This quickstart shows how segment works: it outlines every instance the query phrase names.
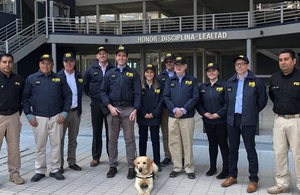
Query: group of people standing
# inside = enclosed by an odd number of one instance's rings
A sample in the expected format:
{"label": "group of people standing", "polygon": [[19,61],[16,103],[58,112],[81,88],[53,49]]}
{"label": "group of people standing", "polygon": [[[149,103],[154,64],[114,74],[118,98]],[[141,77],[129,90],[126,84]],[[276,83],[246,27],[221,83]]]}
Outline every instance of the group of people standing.
{"label": "group of people standing", "polygon": [[[166,67],[157,77],[155,65],[149,64],[145,65],[142,80],[137,72],[127,65],[128,51],[126,46],[120,45],[115,52],[116,67],[108,62],[109,52],[104,46],[100,46],[96,52],[97,61],[86,71],[83,77],[75,68],[75,55],[70,52],[65,53],[63,59],[64,69],[57,73],[52,72],[53,60],[49,54],[45,54],[40,58],[39,71],[29,76],[25,81],[19,76],[11,72],[14,64],[12,54],[1,54],[0,62],[0,146],[5,135],[7,142],[8,154],[9,180],[17,184],[23,184],[24,180],[19,176],[20,164],[19,137],[21,129],[20,116],[22,108],[33,130],[36,146],[36,155],[35,164],[36,174],[31,178],[31,182],[36,182],[45,177],[46,167],[46,144],[49,136],[51,146],[50,171],[49,176],[60,180],[64,180],[64,137],[68,129],[68,156],[67,161],[70,169],[80,171],[81,167],[76,164],[76,156],[77,138],[82,110],[82,94],[83,90],[91,99],[91,113],[93,133],[91,168],[99,165],[102,152],[102,130],[104,121],[106,132],[106,149],[109,159],[109,169],[107,173],[107,178],[112,178],[117,174],[118,158],[118,140],[121,126],[123,131],[126,148],[126,155],[128,163],[127,179],[134,179],[136,175],[133,162],[137,156],[134,129],[134,122],[137,121],[139,128],[139,156],[146,156],[148,132],[150,129],[154,161],[161,171],[163,167],[173,162],[173,169],[169,176],[173,179],[184,171],[189,179],[195,179],[193,147],[194,123],[195,109],[203,118],[204,129],[207,134],[209,145],[210,168],[206,173],[207,177],[217,174],[217,163],[218,147],[220,148],[223,162],[222,171],[217,175],[217,179],[226,179],[221,183],[221,187],[229,187],[237,182],[238,171],[237,167],[240,136],[242,136],[247,153],[249,165],[249,183],[247,189],[248,194],[257,191],[258,183],[258,160],[255,145],[255,135],[260,111],[266,106],[268,99],[265,84],[249,70],[250,62],[246,56],[240,55],[232,59],[236,73],[226,82],[219,79],[219,66],[215,63],[209,63],[205,70],[209,80],[199,86],[197,79],[187,73],[188,64],[183,56],[176,56],[171,53],[167,53],[163,61]],[[300,132],[299,126],[300,122],[300,72],[295,68],[296,62],[295,52],[286,48],[279,53],[279,63],[280,71],[271,76],[269,95],[274,104],[275,115],[273,134],[273,144],[275,159],[276,185],[268,189],[269,193],[274,194],[289,191],[288,149],[292,150],[297,181],[297,187],[300,191],[300,142],[296,139]],[[161,162],[159,131],[160,125],[162,134],[165,157]]]}

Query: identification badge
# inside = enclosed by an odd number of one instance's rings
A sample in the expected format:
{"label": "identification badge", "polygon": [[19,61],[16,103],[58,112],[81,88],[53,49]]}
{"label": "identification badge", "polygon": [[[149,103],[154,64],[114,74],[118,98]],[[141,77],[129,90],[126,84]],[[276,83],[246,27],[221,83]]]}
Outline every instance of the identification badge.
{"label": "identification badge", "polygon": [[15,86],[16,85],[20,86],[20,82],[15,82]]}
{"label": "identification badge", "polygon": [[251,87],[255,87],[255,82],[249,82],[249,86]]}
{"label": "identification badge", "polygon": [[190,85],[192,84],[192,81],[185,81],[185,84]]}
{"label": "identification badge", "polygon": [[133,73],[127,72],[126,71],[126,76],[131,77],[133,77]]}
{"label": "identification badge", "polygon": [[83,81],[82,77],[81,79],[80,77],[78,80],[79,83],[82,83]]}
{"label": "identification badge", "polygon": [[155,93],[159,94],[160,93],[160,89],[156,89],[155,92]]}
{"label": "identification badge", "polygon": [[60,82],[60,78],[52,78],[52,81],[55,82]]}
{"label": "identification badge", "polygon": [[294,84],[293,82],[294,86],[300,86],[300,82],[294,82]]}
{"label": "identification badge", "polygon": [[216,91],[222,92],[220,91],[223,91],[223,87],[218,87],[217,86]]}

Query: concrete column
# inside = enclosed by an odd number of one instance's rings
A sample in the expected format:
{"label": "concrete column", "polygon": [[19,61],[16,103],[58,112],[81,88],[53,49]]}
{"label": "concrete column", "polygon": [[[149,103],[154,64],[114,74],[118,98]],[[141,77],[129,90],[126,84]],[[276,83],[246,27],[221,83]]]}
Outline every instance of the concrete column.
{"label": "concrete column", "polygon": [[161,50],[159,50],[158,53],[158,74],[162,72],[162,68],[161,57],[162,57]]}
{"label": "concrete column", "polygon": [[197,61],[197,48],[193,48],[193,71],[194,75],[193,76],[198,79],[197,76],[198,78],[197,69],[198,64]]}
{"label": "concrete column", "polygon": [[249,0],[249,5],[250,19],[250,27],[253,27],[255,23],[253,15],[254,7],[254,1],[253,0]]}
{"label": "concrete column", "polygon": [[[161,31],[161,29],[160,20],[158,20],[158,33],[162,32]],[[161,12],[159,9],[158,14],[158,19],[162,19],[161,18]]]}
{"label": "concrete column", "polygon": [[57,62],[56,47],[56,43],[52,43],[51,46],[52,51],[53,65],[53,72],[55,72],[56,74],[57,70]]}
{"label": "concrete column", "polygon": [[96,31],[98,35],[100,32],[100,7],[98,3],[96,6]]}
{"label": "concrete column", "polygon": [[253,63],[252,58],[253,60],[252,45],[252,39],[247,39],[246,44],[247,56],[250,62],[250,66],[249,69],[252,70],[253,70]]}
{"label": "concrete column", "polygon": [[141,67],[139,68],[140,72],[140,73],[138,74],[143,75],[144,67],[146,63],[146,55],[144,47],[142,46],[140,50],[141,60]]}
{"label": "concrete column", "polygon": [[142,2],[142,6],[143,14],[142,12],[143,20],[143,33],[146,33],[146,27],[147,29],[146,24],[147,15],[146,12],[146,1],[144,1]]}
{"label": "concrete column", "polygon": [[54,0],[50,0],[52,1],[49,1],[49,17],[54,17],[54,11],[53,6],[54,8],[53,1]]}
{"label": "concrete column", "polygon": [[194,31],[197,31],[197,0],[193,0],[193,8],[194,22]]}
{"label": "concrete column", "polygon": [[202,82],[204,83],[206,79],[205,68],[207,63],[206,58],[206,51],[207,50],[203,49],[202,54]]}

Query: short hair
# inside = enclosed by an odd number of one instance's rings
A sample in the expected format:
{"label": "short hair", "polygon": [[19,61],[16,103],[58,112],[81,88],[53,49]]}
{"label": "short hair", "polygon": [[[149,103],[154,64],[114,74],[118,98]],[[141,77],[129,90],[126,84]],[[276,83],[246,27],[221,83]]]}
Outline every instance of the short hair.
{"label": "short hair", "polygon": [[296,56],[295,52],[291,49],[284,49],[280,51],[278,56],[284,53],[289,53],[292,59],[295,59],[296,57]]}
{"label": "short hair", "polygon": [[8,53],[4,53],[0,55],[0,61],[2,61],[2,58],[5,57],[11,57],[14,62],[14,58],[12,54]]}

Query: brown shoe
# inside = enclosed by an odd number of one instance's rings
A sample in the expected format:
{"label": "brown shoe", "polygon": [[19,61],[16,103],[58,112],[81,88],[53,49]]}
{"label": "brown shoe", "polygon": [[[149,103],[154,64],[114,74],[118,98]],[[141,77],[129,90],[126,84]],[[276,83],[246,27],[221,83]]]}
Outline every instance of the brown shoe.
{"label": "brown shoe", "polygon": [[248,185],[247,190],[248,193],[252,193],[257,191],[258,184],[259,183],[255,182],[250,181]]}
{"label": "brown shoe", "polygon": [[237,179],[233,177],[229,177],[220,185],[223,187],[228,187],[232,185],[237,183]]}
{"label": "brown shoe", "polygon": [[14,183],[18,185],[23,184],[25,183],[24,179],[18,174],[20,173],[14,173],[9,176],[9,181]]}
{"label": "brown shoe", "polygon": [[97,166],[99,164],[99,160],[93,160],[90,162],[90,166],[93,167]]}

